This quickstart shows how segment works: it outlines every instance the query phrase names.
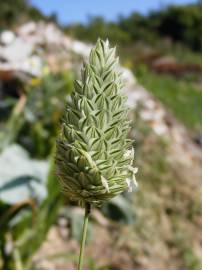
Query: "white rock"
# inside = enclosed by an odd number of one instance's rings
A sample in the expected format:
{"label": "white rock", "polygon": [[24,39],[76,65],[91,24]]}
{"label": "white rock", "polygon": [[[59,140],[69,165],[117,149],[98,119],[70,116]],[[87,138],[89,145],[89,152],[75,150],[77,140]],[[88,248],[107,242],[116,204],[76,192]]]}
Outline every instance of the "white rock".
{"label": "white rock", "polygon": [[76,41],[72,41],[72,49],[71,47],[72,51],[73,51],[78,54],[84,57],[85,58],[87,58],[89,56],[91,48],[92,48],[92,45],[86,44],[82,42],[75,40]]}
{"label": "white rock", "polygon": [[33,50],[33,46],[22,39],[18,37],[12,42],[12,43],[7,46],[3,47],[0,47],[0,57],[5,59],[6,61],[11,62],[21,61],[25,59],[31,54]]}
{"label": "white rock", "polygon": [[121,68],[121,69],[124,81],[127,83],[127,86],[136,84],[136,79],[133,73],[129,69],[122,67]]}
{"label": "white rock", "polygon": [[3,45],[8,45],[13,42],[15,38],[15,34],[11,31],[3,31],[0,36],[0,40]]}
{"label": "white rock", "polygon": [[33,31],[34,33],[37,29],[37,25],[36,23],[31,21],[32,22],[29,22],[25,24],[24,24],[17,29],[17,33],[21,36],[25,36],[33,34]]}
{"label": "white rock", "polygon": [[145,107],[151,110],[155,108],[156,106],[156,104],[154,100],[150,99],[146,100],[145,101]]}
{"label": "white rock", "polygon": [[166,134],[168,131],[168,127],[163,123],[155,123],[155,121],[152,125],[152,127],[155,133],[160,136],[165,135],[166,135]]}

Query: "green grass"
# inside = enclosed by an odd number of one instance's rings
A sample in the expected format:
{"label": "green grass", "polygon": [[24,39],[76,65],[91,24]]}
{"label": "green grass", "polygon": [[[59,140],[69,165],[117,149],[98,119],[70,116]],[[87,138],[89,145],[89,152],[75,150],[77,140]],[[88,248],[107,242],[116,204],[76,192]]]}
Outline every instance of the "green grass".
{"label": "green grass", "polygon": [[198,130],[202,130],[202,88],[196,86],[193,81],[186,80],[185,78],[176,78],[170,75],[166,75],[158,74],[151,72],[146,69],[142,67],[136,70],[136,75],[138,78],[139,82],[166,106],[170,112],[188,128],[194,131]]}
{"label": "green grass", "polygon": [[202,53],[193,51],[184,45],[179,43],[170,43],[165,40],[159,40],[158,42],[157,40],[155,47],[153,45],[152,47],[157,51],[163,55],[165,56],[166,55],[173,56],[178,62],[182,63],[197,64],[202,65],[202,59],[201,54]]}

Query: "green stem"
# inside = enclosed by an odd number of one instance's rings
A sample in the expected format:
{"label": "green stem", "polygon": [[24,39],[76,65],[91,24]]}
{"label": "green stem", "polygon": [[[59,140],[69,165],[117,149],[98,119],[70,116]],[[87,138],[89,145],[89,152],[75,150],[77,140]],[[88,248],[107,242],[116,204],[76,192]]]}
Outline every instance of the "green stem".
{"label": "green stem", "polygon": [[20,255],[19,251],[16,247],[13,252],[13,254],[15,265],[15,270],[23,270],[23,268]]}
{"label": "green stem", "polygon": [[80,251],[78,267],[77,269],[80,270],[82,270],[83,263],[84,251],[86,239],[87,231],[88,221],[91,210],[91,205],[88,203],[86,203],[85,208],[85,214],[83,226],[82,235]]}

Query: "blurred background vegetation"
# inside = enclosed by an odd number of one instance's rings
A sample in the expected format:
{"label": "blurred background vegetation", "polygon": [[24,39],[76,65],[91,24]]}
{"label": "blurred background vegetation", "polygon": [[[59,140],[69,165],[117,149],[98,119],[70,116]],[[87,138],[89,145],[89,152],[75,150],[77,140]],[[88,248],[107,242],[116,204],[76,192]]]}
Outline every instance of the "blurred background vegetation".
{"label": "blurred background vegetation", "polygon": [[[202,189],[201,185],[202,173],[202,3],[178,6],[174,5],[144,15],[135,12],[126,17],[120,15],[116,21],[110,22],[101,17],[89,17],[87,24],[60,25],[56,13],[46,16],[27,0],[8,0],[0,2],[0,269],[9,270],[24,270],[75,269],[79,246],[82,211],[60,195],[54,168],[54,145],[67,100],[73,88],[73,81],[78,75],[81,64],[93,43],[100,37],[104,39],[108,38],[112,44],[116,45],[122,66],[131,71],[126,86],[126,92],[134,104],[130,105],[132,123],[131,138],[135,138],[136,164],[139,168],[138,181],[140,186],[138,192],[121,196],[99,209],[94,211],[92,217],[93,228],[89,228],[86,268],[90,270],[120,270],[124,269],[165,270],[202,270]],[[31,50],[21,58],[8,57],[18,55],[22,51]],[[20,38],[21,49],[16,45]]]}

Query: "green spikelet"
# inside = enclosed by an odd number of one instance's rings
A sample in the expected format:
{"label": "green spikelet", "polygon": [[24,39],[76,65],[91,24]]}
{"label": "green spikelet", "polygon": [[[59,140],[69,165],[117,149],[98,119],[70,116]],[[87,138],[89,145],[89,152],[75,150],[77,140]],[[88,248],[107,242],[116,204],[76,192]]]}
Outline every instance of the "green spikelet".
{"label": "green spikelet", "polygon": [[108,41],[98,40],[96,45],[90,54],[89,63],[84,65],[81,73],[82,77],[81,81],[76,81],[74,91],[71,98],[71,103],[67,104],[67,108],[62,126],[61,133],[57,141],[56,162],[59,179],[63,192],[68,196],[70,200],[78,201],[82,205],[88,203],[92,205],[99,205],[103,202],[112,198],[127,189],[131,189],[132,181],[136,186],[135,175],[137,168],[132,168],[134,154],[131,144],[131,140],[127,139],[129,124],[127,117],[126,99],[121,90],[123,86],[121,75],[119,71],[119,62],[115,55],[115,48],[110,48]]}

